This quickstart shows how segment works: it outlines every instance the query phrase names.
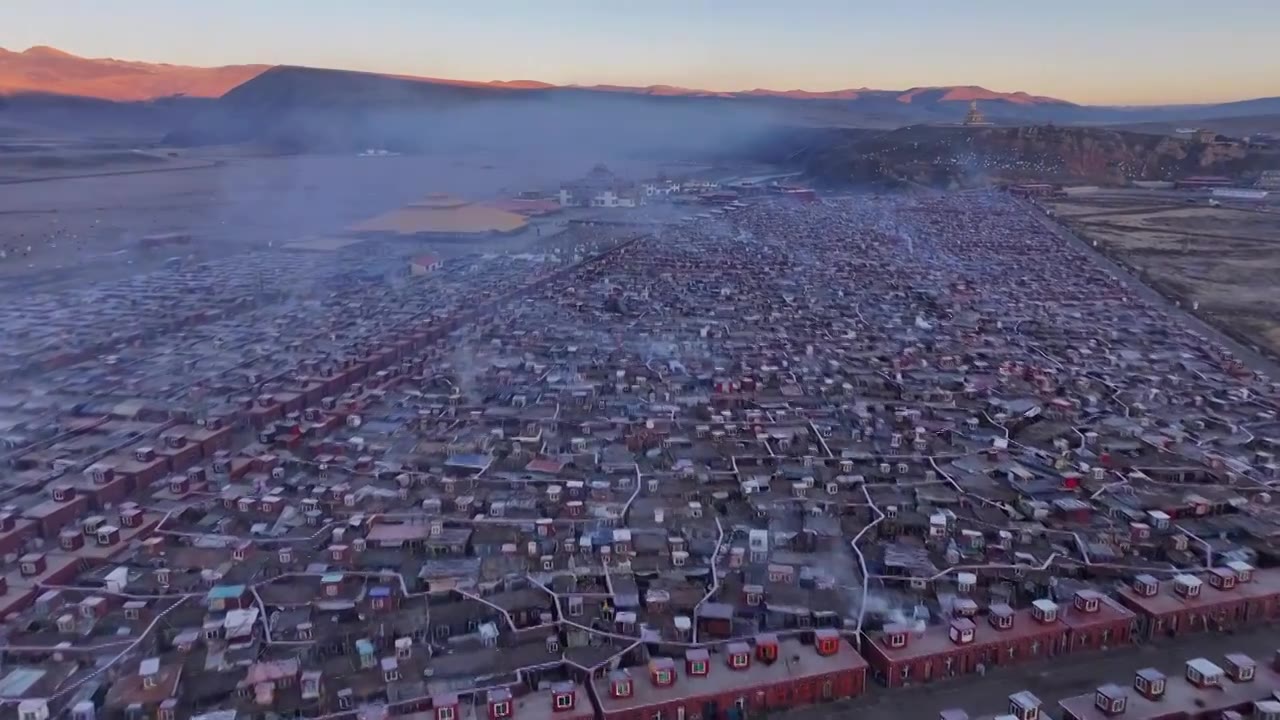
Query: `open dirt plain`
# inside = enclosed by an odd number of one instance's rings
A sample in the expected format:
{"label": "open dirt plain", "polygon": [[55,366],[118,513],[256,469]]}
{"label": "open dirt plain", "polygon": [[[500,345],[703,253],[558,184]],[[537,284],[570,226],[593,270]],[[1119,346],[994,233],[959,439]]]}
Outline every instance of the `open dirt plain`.
{"label": "open dirt plain", "polygon": [[[522,157],[467,155],[360,157],[353,155],[259,157],[214,153],[116,164],[75,166],[72,161],[58,161],[60,173],[83,176],[52,178],[48,164],[22,167],[10,163],[0,196],[0,290],[91,282],[158,266],[170,257],[193,254],[203,258],[267,246],[282,247],[296,240],[328,236],[353,223],[438,191],[480,201],[535,188],[555,188],[561,181],[583,176],[598,159],[556,156]],[[190,234],[191,246],[139,250],[139,237],[168,233]],[[610,162],[616,173],[638,180],[658,173],[658,163]]]}
{"label": "open dirt plain", "polygon": [[1259,209],[1209,207],[1203,198],[1195,204],[1134,196],[1113,197],[1099,195],[1044,202],[1060,220],[1084,240],[1097,243],[1098,248],[1136,272],[1146,283],[1181,302],[1186,308],[1242,341],[1273,355],[1280,355],[1280,236],[1280,214]]}

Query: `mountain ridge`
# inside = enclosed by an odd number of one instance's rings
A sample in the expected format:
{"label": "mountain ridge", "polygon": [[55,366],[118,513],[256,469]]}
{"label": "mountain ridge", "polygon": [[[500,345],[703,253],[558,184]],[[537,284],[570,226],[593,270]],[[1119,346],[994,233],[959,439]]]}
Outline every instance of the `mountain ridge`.
{"label": "mountain ridge", "polygon": [[233,65],[208,68],[103,58],[85,58],[48,46],[35,46],[19,52],[0,48],[0,95],[36,94],[71,96],[119,102],[147,101],[176,96],[215,98],[270,69],[270,65]]}
{"label": "mountain ridge", "polygon": [[[218,97],[274,68],[291,66],[256,64],[203,67],[103,58],[86,58],[50,46],[36,45],[20,52],[0,48],[0,93],[11,94],[23,92],[78,96],[117,101],[151,100],[169,96]],[[900,102],[910,103],[917,95],[940,92],[942,101],[1004,100],[1018,104],[1075,104],[1064,100],[1035,95],[1023,91],[1001,92],[974,85],[960,86],[922,86],[902,90],[865,88],[824,90],[754,88],[747,90],[723,91],[658,84],[639,86],[612,84],[577,84],[559,85],[534,79],[476,81],[405,74],[366,72],[365,74],[406,80],[459,86],[519,90],[569,89],[673,97],[765,97],[787,99],[854,100],[870,96],[882,97],[897,96]],[[337,69],[341,72],[361,72]]]}

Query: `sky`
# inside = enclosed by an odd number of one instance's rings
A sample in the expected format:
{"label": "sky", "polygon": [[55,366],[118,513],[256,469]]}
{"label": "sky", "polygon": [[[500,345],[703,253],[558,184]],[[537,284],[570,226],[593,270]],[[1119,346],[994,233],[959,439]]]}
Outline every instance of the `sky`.
{"label": "sky", "polygon": [[1198,0],[878,0],[393,0],[1,0],[0,47],[16,50],[47,44],[79,55],[199,65],[254,63],[304,65],[474,80],[534,79],[559,84],[676,85],[714,90],[879,88],[892,89],[934,85],[981,85],[998,91],[1024,91],[1088,104],[1143,104],[1214,102],[1280,95],[1280,0],[1235,0],[1224,7]]}

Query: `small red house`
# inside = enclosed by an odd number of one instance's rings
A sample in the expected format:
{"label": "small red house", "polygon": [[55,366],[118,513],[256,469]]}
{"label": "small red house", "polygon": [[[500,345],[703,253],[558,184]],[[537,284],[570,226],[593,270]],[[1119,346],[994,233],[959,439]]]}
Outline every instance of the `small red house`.
{"label": "small red house", "polygon": [[1071,604],[1061,609],[1060,616],[1069,629],[1069,652],[1077,652],[1121,646],[1132,642],[1131,633],[1136,617],[1133,612],[1101,593],[1091,590],[1080,590],[1075,593]]}
{"label": "small red house", "polygon": [[[573,682],[554,683],[549,689],[513,695],[510,689],[502,688],[489,691],[484,702],[472,702],[462,703],[457,720],[594,720],[595,714],[591,702]],[[448,711],[441,713],[444,703],[435,706],[435,717],[431,720],[453,720]]]}

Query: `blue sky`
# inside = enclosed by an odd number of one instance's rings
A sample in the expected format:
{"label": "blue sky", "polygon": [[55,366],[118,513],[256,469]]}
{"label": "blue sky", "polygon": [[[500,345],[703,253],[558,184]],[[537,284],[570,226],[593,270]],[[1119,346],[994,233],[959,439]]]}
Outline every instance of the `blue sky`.
{"label": "blue sky", "polygon": [[845,0],[239,0],[1,0],[0,46],[15,50],[42,43],[82,55],[192,64],[285,63],[466,79],[535,79],[558,83],[668,84],[722,90],[758,87],[820,89],[863,87],[898,89],[919,85],[976,84],[1003,91],[1022,90],[1080,102],[1135,104],[1219,101],[1280,94],[1280,0],[1236,0],[1222,7],[1199,0],[916,0],[912,2]]}

